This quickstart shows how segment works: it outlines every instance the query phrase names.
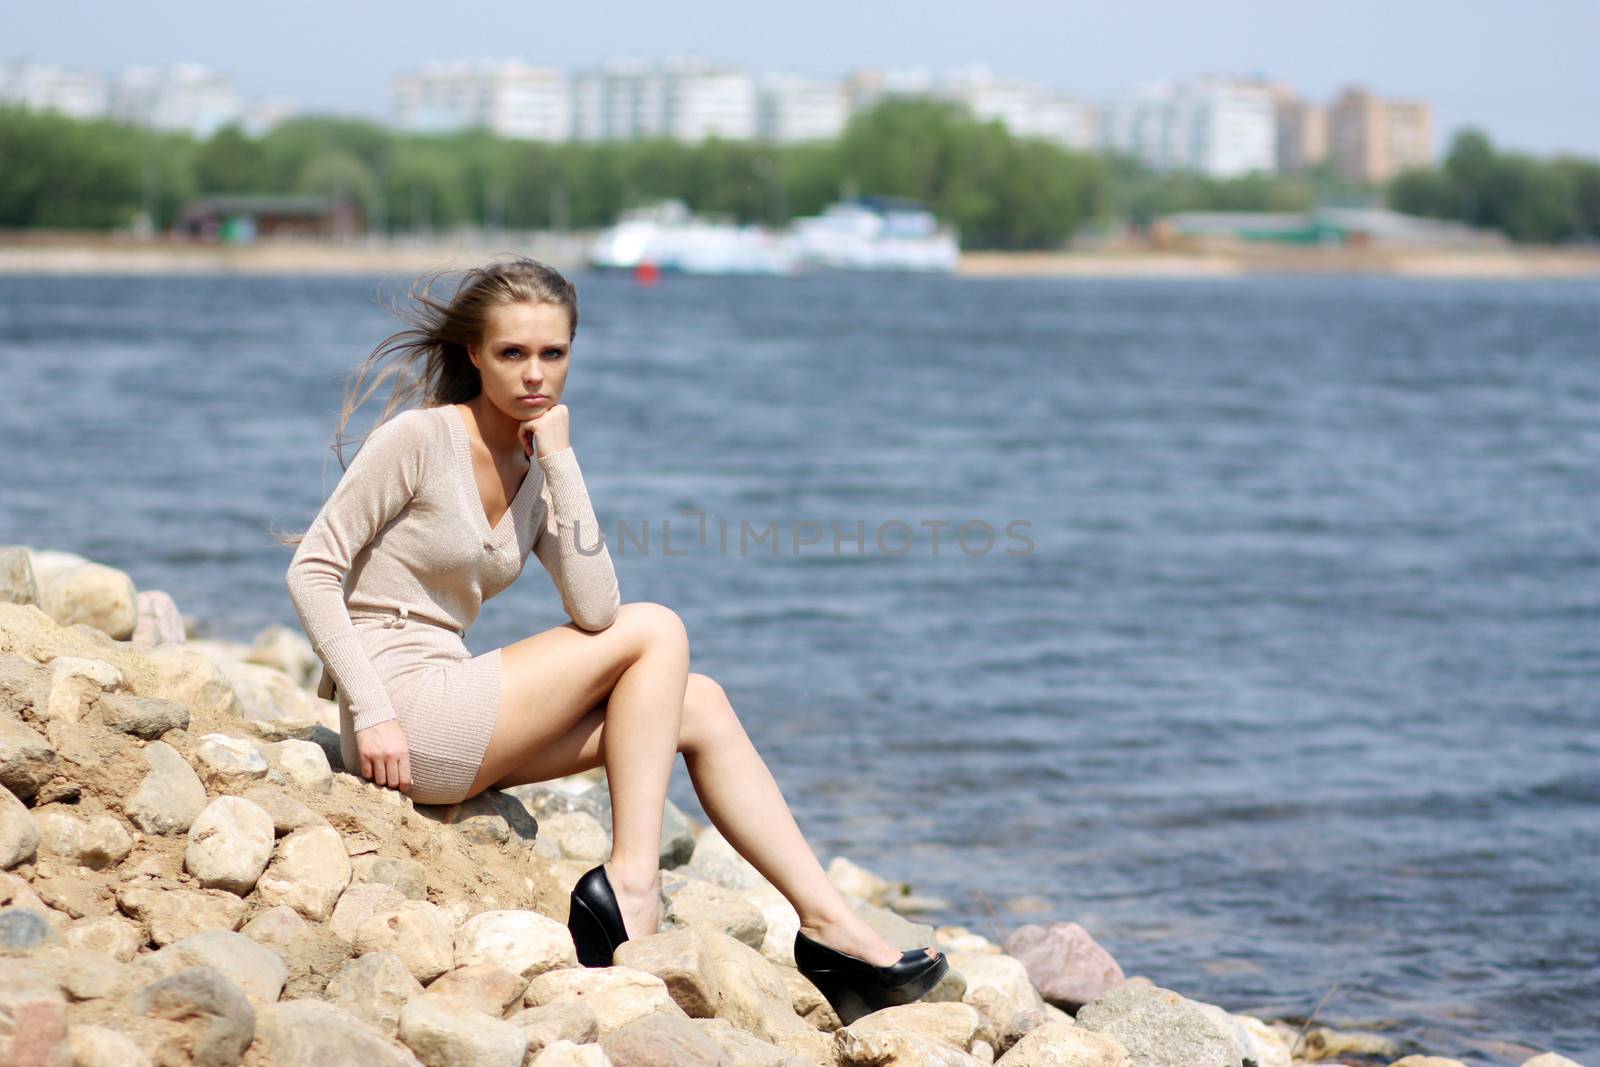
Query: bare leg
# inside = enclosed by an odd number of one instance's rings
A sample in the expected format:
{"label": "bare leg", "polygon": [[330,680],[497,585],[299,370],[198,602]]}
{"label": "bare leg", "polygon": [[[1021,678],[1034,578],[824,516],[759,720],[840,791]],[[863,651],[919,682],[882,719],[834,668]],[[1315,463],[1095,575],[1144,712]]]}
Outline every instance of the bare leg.
{"label": "bare leg", "polygon": [[802,932],[826,945],[881,966],[896,962],[902,953],[855,913],[829,879],[800,830],[773,775],[747,735],[720,684],[702,674],[690,674],[685,703],[684,755],[691,781],[709,818],[730,844],[790,901],[800,918]]}
{"label": "bare leg", "polygon": [[856,915],[830,881],[801,833],[772,774],[746,734],[720,685],[703,674],[687,674],[688,644],[679,618],[660,604],[624,603],[617,624],[594,634],[563,625],[503,649],[504,684],[499,716],[483,765],[471,792],[553,779],[605,764],[613,799],[613,853],[606,866],[631,938],[646,936],[659,928],[659,834],[674,753],[682,750],[692,783],[712,823],[795,907],[807,936],[878,965],[895,962],[901,953]]}
{"label": "bare leg", "polygon": [[471,793],[493,785],[502,787],[562,776],[605,759],[612,798],[613,850],[605,867],[631,938],[656,932],[659,924],[659,845],[665,798],[678,745],[689,658],[688,638],[679,617],[661,604],[623,604],[616,624],[592,635],[569,626],[548,631],[502,649],[502,700],[494,732]]}

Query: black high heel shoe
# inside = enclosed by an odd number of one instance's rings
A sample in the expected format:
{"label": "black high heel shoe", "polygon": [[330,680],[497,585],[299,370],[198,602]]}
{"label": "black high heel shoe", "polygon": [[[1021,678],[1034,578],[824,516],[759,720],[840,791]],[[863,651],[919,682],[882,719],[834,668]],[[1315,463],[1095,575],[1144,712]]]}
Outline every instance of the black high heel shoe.
{"label": "black high heel shoe", "polygon": [[580,963],[587,967],[606,967],[612,965],[614,951],[627,939],[626,928],[614,893],[602,864],[586,872],[575,885],[570,898],[568,926],[572,936]]}
{"label": "black high heel shoe", "polygon": [[948,964],[943,954],[933,957],[923,948],[909,949],[893,964],[877,966],[859,958],[833,949],[798,931],[795,938],[795,957],[798,971],[815,985],[827,1000],[844,1025],[849,1025],[862,1016],[882,1008],[912,1003],[933,989],[948,972]]}

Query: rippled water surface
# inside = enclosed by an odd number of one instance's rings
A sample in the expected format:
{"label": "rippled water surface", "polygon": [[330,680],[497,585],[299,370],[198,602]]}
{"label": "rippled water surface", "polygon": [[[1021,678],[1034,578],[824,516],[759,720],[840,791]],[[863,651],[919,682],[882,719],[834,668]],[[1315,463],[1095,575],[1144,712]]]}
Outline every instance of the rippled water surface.
{"label": "rippled water surface", "polygon": [[[669,603],[688,621],[697,669],[722,680],[824,862],[841,853],[951,904],[938,917],[996,936],[1025,921],[1079,920],[1132,972],[1237,1010],[1304,1015],[1327,993],[1321,1019],[1394,1032],[1473,1063],[1521,1062],[1523,1045],[1600,1060],[1600,849],[1600,289],[1592,284],[1435,283],[1319,279],[1173,283],[876,278],[670,279],[656,288],[580,275],[583,317],[566,395],[579,462],[612,546],[625,599]],[[127,569],[142,588],[166,588],[212,634],[238,638],[295,618],[282,581],[289,555],[265,530],[304,527],[318,507],[343,374],[398,323],[374,299],[380,279],[0,278],[0,367],[5,385],[0,540],[74,550]],[[481,652],[563,621],[553,586],[533,559],[518,584],[487,606],[467,642]],[[671,796],[699,809],[680,763]],[[739,549],[740,523],[778,538]]]}

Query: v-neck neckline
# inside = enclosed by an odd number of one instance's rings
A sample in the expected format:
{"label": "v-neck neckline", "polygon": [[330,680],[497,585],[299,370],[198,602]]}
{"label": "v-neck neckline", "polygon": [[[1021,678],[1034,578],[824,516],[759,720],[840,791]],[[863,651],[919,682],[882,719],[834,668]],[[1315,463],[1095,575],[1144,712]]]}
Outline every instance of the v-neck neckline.
{"label": "v-neck neckline", "polygon": [[491,527],[476,478],[476,473],[471,450],[471,437],[466,424],[465,417],[454,404],[440,405],[454,414],[451,420],[451,435],[457,446],[456,451],[460,470],[465,476],[465,485],[476,505],[473,509],[477,520],[476,524],[481,533],[492,540],[507,526],[523,495],[534,478],[534,461],[530,458],[530,465],[520,485],[507,504],[506,510],[495,524]]}

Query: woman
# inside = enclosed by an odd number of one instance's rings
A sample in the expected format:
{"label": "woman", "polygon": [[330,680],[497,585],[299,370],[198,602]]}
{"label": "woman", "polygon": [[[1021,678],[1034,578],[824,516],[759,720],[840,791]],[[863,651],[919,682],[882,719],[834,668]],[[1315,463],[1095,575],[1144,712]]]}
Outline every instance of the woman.
{"label": "woman", "polygon": [[[682,752],[694,787],[712,824],[793,904],[800,918],[795,960],[847,1023],[866,1011],[921,998],[944,976],[948,963],[934,948],[898,951],[855,914],[825,875],[720,685],[707,675],[689,672],[689,642],[681,618],[660,603],[621,603],[614,571],[572,447],[564,393],[578,320],[575,286],[548,265],[521,259],[467,272],[447,304],[414,289],[413,326],[380,343],[351,382],[340,423],[387,378],[395,378],[385,415],[415,398],[421,404],[383,421],[371,432],[296,549],[286,580],[296,611],[325,668],[323,693],[338,695],[345,767],[422,803],[450,805],[487,789],[549,780],[605,764],[612,797],[612,859],[586,873],[573,890],[569,922],[583,964],[606,967],[622,940],[656,933],[660,920],[659,844],[666,792],[676,752]],[[531,551],[548,571],[572,622],[475,657],[462,642],[482,603],[514,582]],[[390,356],[395,357],[359,398],[361,384]]]}

